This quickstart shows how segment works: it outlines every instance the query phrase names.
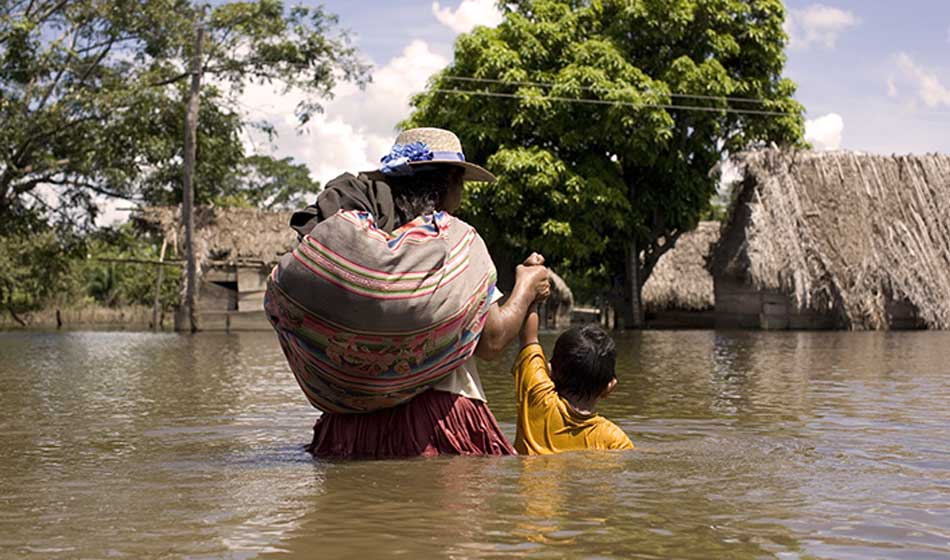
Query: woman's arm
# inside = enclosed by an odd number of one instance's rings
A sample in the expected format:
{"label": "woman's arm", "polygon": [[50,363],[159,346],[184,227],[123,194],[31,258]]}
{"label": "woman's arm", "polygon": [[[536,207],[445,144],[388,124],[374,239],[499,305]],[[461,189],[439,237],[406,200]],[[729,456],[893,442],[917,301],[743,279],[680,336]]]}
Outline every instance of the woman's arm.
{"label": "woman's arm", "polygon": [[510,296],[504,305],[492,305],[475,352],[479,358],[491,361],[499,357],[509,343],[516,338],[530,307],[535,300],[546,297],[550,289],[547,272],[543,265],[543,258],[539,255],[533,254],[524,264],[517,267],[515,285]]}

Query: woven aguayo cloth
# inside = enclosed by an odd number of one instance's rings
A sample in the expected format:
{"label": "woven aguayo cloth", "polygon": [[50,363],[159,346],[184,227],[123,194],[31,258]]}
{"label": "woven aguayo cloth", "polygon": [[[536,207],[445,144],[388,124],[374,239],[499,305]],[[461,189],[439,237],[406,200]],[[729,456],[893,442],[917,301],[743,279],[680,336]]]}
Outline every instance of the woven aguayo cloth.
{"label": "woven aguayo cloth", "polygon": [[326,412],[347,413],[369,412],[399,405],[432,386],[472,356],[482,331],[496,281],[496,271],[482,239],[471,226],[444,212],[417,218],[389,234],[376,227],[372,213],[359,211],[342,211],[316,224],[294,251],[283,256],[270,276],[264,305],[296,379],[312,405]]}

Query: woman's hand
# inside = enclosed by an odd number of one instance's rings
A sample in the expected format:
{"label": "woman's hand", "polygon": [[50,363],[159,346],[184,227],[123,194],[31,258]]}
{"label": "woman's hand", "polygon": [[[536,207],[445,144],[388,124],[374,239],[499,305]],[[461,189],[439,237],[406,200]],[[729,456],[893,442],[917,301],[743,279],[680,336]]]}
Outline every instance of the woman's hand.
{"label": "woman's hand", "polygon": [[550,293],[550,284],[547,270],[544,266],[544,260],[543,256],[537,253],[532,253],[524,262],[523,264],[516,267],[516,291],[520,288],[525,289],[531,296],[532,303],[546,300]]}
{"label": "woman's hand", "polygon": [[516,266],[515,285],[509,298],[502,307],[496,304],[491,306],[475,354],[482,359],[492,360],[500,356],[506,346],[516,337],[532,304],[547,297],[550,292],[547,269],[543,266],[544,258],[540,254],[532,253],[523,264]]}

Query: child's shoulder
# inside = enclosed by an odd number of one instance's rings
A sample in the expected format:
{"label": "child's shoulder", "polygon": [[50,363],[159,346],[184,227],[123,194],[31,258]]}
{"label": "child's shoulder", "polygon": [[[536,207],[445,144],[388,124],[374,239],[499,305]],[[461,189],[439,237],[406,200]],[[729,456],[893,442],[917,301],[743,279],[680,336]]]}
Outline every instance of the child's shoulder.
{"label": "child's shoulder", "polygon": [[634,449],[633,443],[624,431],[612,421],[601,415],[597,414],[594,427],[595,437],[600,447],[608,449]]}
{"label": "child's shoulder", "polygon": [[543,348],[539,342],[530,342],[523,345],[519,353],[517,361],[521,361],[525,359],[529,359],[537,356],[544,357],[544,353]]}

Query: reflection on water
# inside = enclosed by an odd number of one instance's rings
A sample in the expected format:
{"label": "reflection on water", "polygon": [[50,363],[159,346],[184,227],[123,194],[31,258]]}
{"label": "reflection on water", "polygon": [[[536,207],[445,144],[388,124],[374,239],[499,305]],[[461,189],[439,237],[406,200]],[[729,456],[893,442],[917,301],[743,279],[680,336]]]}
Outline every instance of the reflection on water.
{"label": "reflection on water", "polygon": [[[572,453],[552,457],[446,458],[376,462],[316,462],[302,451],[315,416],[287,371],[279,348],[270,333],[185,336],[138,333],[0,333],[0,550],[15,556],[58,558],[121,556],[214,558],[281,557],[454,556],[724,557],[933,558],[950,556],[950,333],[759,333],[709,332],[650,332],[618,338],[620,386],[601,410],[629,433],[644,451],[629,453]],[[510,372],[513,349],[504,360],[481,367],[493,410],[509,437],[515,432]]]}

